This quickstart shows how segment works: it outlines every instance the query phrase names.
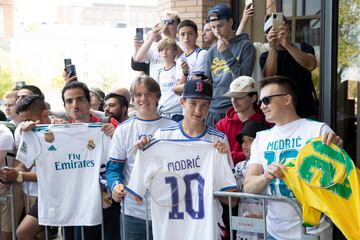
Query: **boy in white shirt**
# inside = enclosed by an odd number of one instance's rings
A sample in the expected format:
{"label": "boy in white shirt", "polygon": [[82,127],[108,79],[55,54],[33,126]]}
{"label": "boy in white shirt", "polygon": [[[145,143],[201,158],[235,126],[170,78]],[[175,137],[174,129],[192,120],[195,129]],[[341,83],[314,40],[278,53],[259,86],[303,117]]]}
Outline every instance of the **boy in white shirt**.
{"label": "boy in white shirt", "polygon": [[178,48],[177,44],[175,40],[170,38],[165,38],[158,43],[158,48],[160,55],[164,62],[163,67],[159,69],[155,80],[157,81],[160,87],[161,93],[161,97],[158,104],[158,111],[161,116],[171,119],[175,121],[179,121],[183,119],[182,113],[182,109],[179,103],[180,97],[174,93],[172,89],[176,82],[176,64],[175,59],[178,52]]}
{"label": "boy in white shirt", "polygon": [[184,53],[180,55],[177,60],[176,67],[176,77],[178,81],[173,89],[175,93],[181,95],[185,82],[193,78],[192,74],[196,72],[198,74],[205,73],[207,67],[206,63],[206,59],[207,51],[201,48],[196,45],[196,41],[198,36],[197,29],[197,25],[193,21],[189,20],[183,20],[178,26],[178,34],[181,46],[183,47]]}

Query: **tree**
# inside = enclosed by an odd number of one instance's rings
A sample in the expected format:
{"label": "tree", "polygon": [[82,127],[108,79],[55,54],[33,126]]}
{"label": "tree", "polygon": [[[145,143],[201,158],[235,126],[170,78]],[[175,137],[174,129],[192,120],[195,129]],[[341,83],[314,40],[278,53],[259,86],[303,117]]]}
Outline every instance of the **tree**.
{"label": "tree", "polygon": [[5,92],[10,91],[12,88],[13,84],[11,75],[11,71],[8,69],[0,69],[0,98],[2,99]]}

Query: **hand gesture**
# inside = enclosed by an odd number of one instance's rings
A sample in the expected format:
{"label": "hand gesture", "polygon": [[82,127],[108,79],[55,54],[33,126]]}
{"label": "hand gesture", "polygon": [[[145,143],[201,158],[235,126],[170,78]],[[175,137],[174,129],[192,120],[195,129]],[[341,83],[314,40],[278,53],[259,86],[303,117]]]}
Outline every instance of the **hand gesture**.
{"label": "hand gesture", "polygon": [[114,125],[113,125],[110,123],[107,123],[103,124],[103,125],[101,129],[107,136],[112,137],[115,131],[115,129]]}
{"label": "hand gesture", "polygon": [[218,36],[217,47],[217,48],[220,53],[224,52],[227,48],[228,49],[229,46],[229,42],[224,38],[220,36]]}
{"label": "hand gesture", "polygon": [[283,25],[279,27],[279,31],[277,35],[277,37],[279,44],[283,46],[285,48],[292,43],[289,42],[288,35],[288,29],[287,25],[283,24]]}
{"label": "hand gesture", "polygon": [[37,124],[40,124],[40,122],[38,119],[37,121],[33,122],[35,121],[25,121],[19,124],[20,133],[25,131],[29,131],[34,128]]}
{"label": "hand gesture", "polygon": [[135,144],[135,148],[139,149],[143,149],[146,145],[150,143],[151,139],[150,137],[146,136],[143,137]]}
{"label": "hand gesture", "polygon": [[118,184],[113,188],[112,193],[112,199],[116,202],[120,202],[125,195],[126,195],[124,191],[124,185],[122,184]]}
{"label": "hand gesture", "polygon": [[214,146],[218,151],[219,152],[225,154],[226,154],[230,153],[230,149],[228,145],[218,140],[216,140],[213,145],[214,145]]}
{"label": "hand gesture", "polygon": [[266,36],[266,38],[268,42],[270,45],[270,47],[275,48],[276,48],[278,39],[277,36],[277,34],[274,28],[272,27]]}
{"label": "hand gesture", "polygon": [[182,71],[182,72],[184,76],[188,76],[189,74],[189,68],[188,64],[184,61],[181,61],[181,66],[180,64]]}

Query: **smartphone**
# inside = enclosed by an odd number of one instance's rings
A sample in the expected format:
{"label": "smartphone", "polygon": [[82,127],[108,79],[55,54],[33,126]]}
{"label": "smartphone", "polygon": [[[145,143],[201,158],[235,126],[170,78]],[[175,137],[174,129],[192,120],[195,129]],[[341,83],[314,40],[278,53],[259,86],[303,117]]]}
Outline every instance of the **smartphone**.
{"label": "smartphone", "polygon": [[25,81],[20,81],[16,82],[15,87],[16,85],[16,89],[19,89],[26,85]]}
{"label": "smartphone", "polygon": [[275,12],[277,13],[272,13],[272,19],[273,17],[272,25],[275,30],[278,30],[281,25],[282,25],[283,21],[283,13],[281,12]]}
{"label": "smartphone", "polygon": [[136,28],[136,32],[135,39],[136,39],[142,42],[144,41],[143,37],[144,33],[144,29],[142,28]]}
{"label": "smartphone", "polygon": [[64,59],[65,70],[66,74],[70,77],[69,78],[76,76],[76,70],[75,65],[72,64],[71,59]]}
{"label": "smartphone", "polygon": [[245,6],[247,6],[251,4],[253,4],[253,0],[245,0]]}
{"label": "smartphone", "polygon": [[200,72],[194,72],[193,74],[196,76],[201,78],[201,80],[204,80],[209,79],[204,73]]}

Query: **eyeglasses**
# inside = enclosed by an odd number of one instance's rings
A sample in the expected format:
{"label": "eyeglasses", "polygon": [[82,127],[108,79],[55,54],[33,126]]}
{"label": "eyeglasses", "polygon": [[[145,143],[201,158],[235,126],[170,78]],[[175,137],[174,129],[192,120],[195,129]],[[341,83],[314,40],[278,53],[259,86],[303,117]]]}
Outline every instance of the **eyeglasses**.
{"label": "eyeglasses", "polygon": [[168,20],[163,20],[162,23],[166,25],[171,25],[175,23],[175,20],[170,20],[172,19]]}
{"label": "eyeglasses", "polygon": [[289,95],[285,93],[283,94],[277,94],[266,96],[259,100],[259,104],[260,106],[263,102],[264,105],[269,105],[271,102],[271,98],[280,96],[284,96]]}

